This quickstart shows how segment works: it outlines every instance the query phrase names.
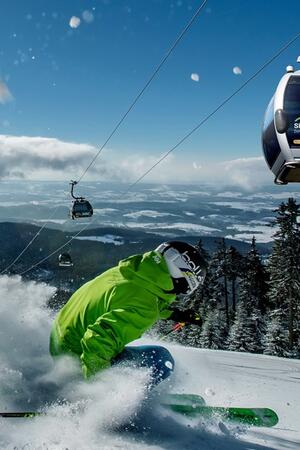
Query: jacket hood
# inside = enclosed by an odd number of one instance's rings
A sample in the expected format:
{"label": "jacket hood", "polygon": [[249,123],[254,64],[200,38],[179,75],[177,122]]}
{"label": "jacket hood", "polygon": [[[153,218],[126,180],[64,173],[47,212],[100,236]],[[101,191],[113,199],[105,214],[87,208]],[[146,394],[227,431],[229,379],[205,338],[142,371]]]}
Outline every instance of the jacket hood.
{"label": "jacket hood", "polygon": [[165,261],[162,255],[154,250],[140,255],[134,255],[126,259],[120,261],[118,267],[123,277],[131,281],[170,303],[175,299],[176,295],[167,291],[173,290],[173,282]]}

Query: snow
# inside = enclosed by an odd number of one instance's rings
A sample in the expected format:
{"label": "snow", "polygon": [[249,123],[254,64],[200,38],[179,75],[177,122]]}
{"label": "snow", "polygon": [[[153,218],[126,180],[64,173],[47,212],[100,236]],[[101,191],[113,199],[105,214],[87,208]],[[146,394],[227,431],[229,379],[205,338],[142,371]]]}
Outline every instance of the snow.
{"label": "snow", "polygon": [[227,198],[225,197],[232,198],[237,198],[242,197],[242,194],[239,192],[225,191],[227,192],[221,192],[216,195],[218,197]]}
{"label": "snow", "polygon": [[248,197],[249,200],[259,198],[266,200],[266,199],[271,200],[281,200],[286,201],[288,197],[289,198],[297,198],[299,194],[299,192],[295,191],[286,191],[285,189],[285,191],[277,193],[272,193],[264,192],[256,193]]}
{"label": "snow", "polygon": [[130,218],[137,219],[141,217],[145,217],[156,218],[161,217],[172,216],[176,217],[176,215],[171,213],[160,212],[153,210],[140,210],[142,211],[138,211],[130,213],[124,214],[124,217],[128,217]]}
{"label": "snow", "polygon": [[97,213],[97,215],[107,215],[118,211],[118,209],[112,208],[105,208],[97,209],[99,208],[94,208],[94,213]]}
{"label": "snow", "polygon": [[191,79],[196,82],[200,82],[199,81],[200,78],[198,73],[192,73],[191,75]]}
{"label": "snow", "polygon": [[35,220],[35,222],[48,223],[52,223],[61,224],[61,225],[66,223],[68,221],[65,219],[39,219]]}
{"label": "snow", "polygon": [[[83,381],[77,363],[68,358],[53,362],[48,353],[48,338],[53,317],[51,313],[44,305],[55,290],[46,284],[22,281],[20,277],[1,276],[0,281],[0,315],[1,319],[0,360],[1,409],[7,411],[43,408],[44,415],[33,419],[0,419],[0,448],[4,450],[17,449],[35,450],[39,449],[60,450],[68,448],[74,450],[124,449],[153,450],[199,450],[297,450],[300,444],[299,418],[300,414],[300,361],[260,355],[188,348],[148,338],[136,343],[165,345],[175,357],[176,365],[174,376],[161,384],[150,397],[146,387],[149,375],[146,370],[118,367],[99,373],[97,377],[88,383]],[[164,410],[159,404],[159,400],[169,391],[180,393],[193,393],[202,395],[208,404],[217,405],[271,407],[279,414],[280,422],[273,428],[259,428],[230,424],[217,417],[213,419],[188,419]],[[135,427],[129,427],[130,418],[135,422]]]}
{"label": "snow", "polygon": [[219,202],[211,202],[215,205],[219,206],[223,206],[232,208],[239,209],[246,211],[256,212],[260,212],[264,210],[274,210],[274,205],[268,205],[264,202],[255,203],[251,202],[239,202],[235,201],[231,202],[221,202],[217,201]]}
{"label": "snow", "polygon": [[233,73],[236,75],[241,75],[242,73],[242,69],[240,67],[236,66],[234,67],[233,68]]}
{"label": "snow", "polygon": [[113,244],[117,246],[125,244],[124,243],[124,241],[122,237],[120,236],[108,234],[101,236],[80,236],[73,239],[84,240],[95,241],[105,243]]}
{"label": "snow", "polygon": [[151,231],[159,229],[173,230],[181,230],[187,233],[192,232],[200,233],[204,235],[210,235],[216,232],[220,232],[221,230],[214,228],[201,225],[193,223],[175,222],[171,224],[165,223],[146,223],[130,222],[125,225],[130,228],[144,228]]}
{"label": "snow", "polygon": [[264,243],[270,242],[274,240],[274,235],[277,230],[277,227],[271,227],[267,222],[251,220],[248,225],[240,224],[236,224],[227,227],[227,231],[228,230],[240,231],[240,233],[229,234],[225,236],[228,239],[235,239],[247,242],[251,242],[254,235],[255,239],[256,237],[257,242]]}
{"label": "snow", "polygon": [[76,28],[80,25],[81,21],[80,18],[76,17],[77,16],[72,16],[70,19],[69,24],[71,28]]}

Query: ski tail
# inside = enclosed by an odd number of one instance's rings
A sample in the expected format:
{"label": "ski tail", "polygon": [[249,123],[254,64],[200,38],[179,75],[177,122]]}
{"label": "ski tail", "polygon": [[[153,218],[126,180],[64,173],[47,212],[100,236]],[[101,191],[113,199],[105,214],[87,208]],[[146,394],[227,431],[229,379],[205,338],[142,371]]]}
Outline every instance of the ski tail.
{"label": "ski tail", "polygon": [[39,412],[29,411],[24,411],[22,412],[0,412],[0,417],[5,418],[31,418],[35,417],[40,416],[43,414]]}
{"label": "ski tail", "polygon": [[267,408],[251,408],[229,407],[219,407],[203,405],[171,404],[162,404],[172,411],[190,417],[205,417],[210,418],[219,416],[229,421],[260,427],[274,427],[278,422],[278,416],[274,410]]}

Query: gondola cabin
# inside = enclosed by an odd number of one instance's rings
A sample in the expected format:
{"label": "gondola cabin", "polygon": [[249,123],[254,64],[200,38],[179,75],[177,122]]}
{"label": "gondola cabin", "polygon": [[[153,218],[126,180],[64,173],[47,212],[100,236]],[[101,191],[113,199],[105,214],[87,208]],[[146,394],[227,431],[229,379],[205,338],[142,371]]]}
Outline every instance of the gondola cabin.
{"label": "gondola cabin", "polygon": [[70,215],[72,219],[83,218],[91,217],[93,214],[93,208],[89,201],[87,200],[83,197],[78,197],[74,195],[74,188],[78,183],[77,181],[71,180],[70,184],[71,186],[71,196],[74,200],[72,206],[70,210]]}
{"label": "gondola cabin", "polygon": [[271,100],[267,108],[265,115],[262,134],[262,144],[265,159],[269,167],[274,174],[276,184],[286,184],[292,182],[300,182],[300,71],[294,71],[293,66],[287,66],[287,72],[280,81],[274,95]]}
{"label": "gondola cabin", "polygon": [[93,214],[93,209],[89,201],[83,198],[79,198],[79,199],[74,200],[70,211],[70,215],[72,219],[81,218],[91,217]]}
{"label": "gondola cabin", "polygon": [[58,262],[60,267],[72,267],[73,265],[73,263],[71,257],[68,253],[63,253],[59,255]]}

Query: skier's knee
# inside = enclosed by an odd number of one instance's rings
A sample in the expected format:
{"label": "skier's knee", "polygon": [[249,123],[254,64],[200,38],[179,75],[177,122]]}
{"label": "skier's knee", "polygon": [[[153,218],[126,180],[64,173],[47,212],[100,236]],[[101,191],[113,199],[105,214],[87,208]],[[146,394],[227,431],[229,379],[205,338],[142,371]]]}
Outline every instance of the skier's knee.
{"label": "skier's knee", "polygon": [[163,358],[164,365],[171,373],[174,370],[175,362],[170,352],[166,349],[164,349],[164,353]]}
{"label": "skier's knee", "polygon": [[175,362],[170,352],[166,349],[162,347],[161,347],[159,351],[158,359],[157,363],[158,374],[160,379],[163,380],[170,376],[174,369],[175,363]]}

